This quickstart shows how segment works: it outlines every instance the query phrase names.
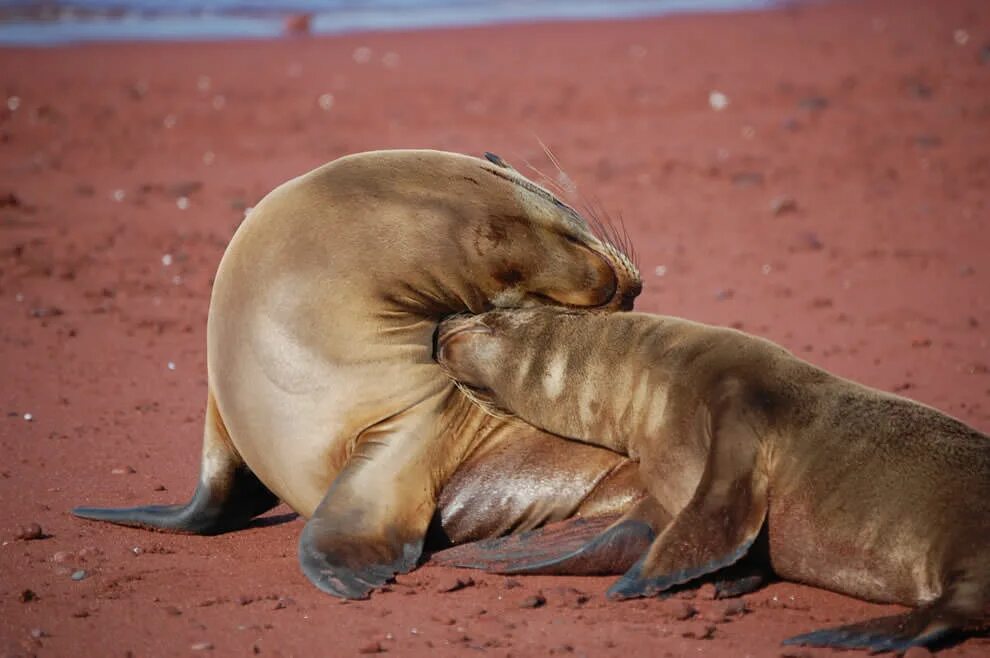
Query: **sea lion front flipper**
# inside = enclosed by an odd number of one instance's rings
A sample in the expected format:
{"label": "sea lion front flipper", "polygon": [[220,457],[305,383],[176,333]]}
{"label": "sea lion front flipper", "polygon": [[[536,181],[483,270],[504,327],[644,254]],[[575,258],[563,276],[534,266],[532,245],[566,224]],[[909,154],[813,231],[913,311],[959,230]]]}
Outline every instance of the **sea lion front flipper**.
{"label": "sea lion front flipper", "polygon": [[946,613],[939,600],[904,614],[877,618],[858,623],[818,630],[784,640],[782,644],[851,649],[868,649],[871,653],[890,651],[902,652],[915,645],[925,646],[936,642],[964,624]]}
{"label": "sea lion front flipper", "polygon": [[91,520],[105,521],[121,525],[190,534],[215,535],[244,527],[255,517],[275,507],[279,501],[246,465],[233,446],[211,392],[206,407],[200,480],[189,503],[176,505],[154,505],[125,508],[100,508],[78,507],[71,511],[76,516]]}
{"label": "sea lion front flipper", "polygon": [[298,545],[301,570],[317,588],[339,597],[355,599],[366,598],[371,590],[386,584],[397,574],[407,572],[417,565],[436,504],[437,482],[446,479],[442,463],[449,461],[456,467],[456,461],[439,459],[435,442],[423,439],[435,435],[433,428],[442,400],[421,403],[362,432],[352,455],[305,526]]}
{"label": "sea lion front flipper", "polygon": [[733,564],[745,556],[759,535],[766,517],[768,506],[766,469],[758,463],[760,456],[758,440],[746,415],[746,406],[740,396],[727,396],[724,412],[714,414],[702,424],[702,430],[711,433],[709,454],[704,473],[696,491],[687,505],[653,543],[648,553],[608,590],[609,597],[619,599],[653,595]]}

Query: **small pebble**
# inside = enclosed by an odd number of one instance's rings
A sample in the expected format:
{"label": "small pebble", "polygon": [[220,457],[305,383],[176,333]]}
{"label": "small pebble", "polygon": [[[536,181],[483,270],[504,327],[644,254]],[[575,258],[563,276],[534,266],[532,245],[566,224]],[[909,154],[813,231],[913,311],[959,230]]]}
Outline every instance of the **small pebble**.
{"label": "small pebble", "polygon": [[71,574],[71,579],[74,581],[80,581],[86,578],[89,574],[84,570],[77,570]]}
{"label": "small pebble", "polygon": [[682,633],[682,637],[703,640],[711,639],[714,635],[716,630],[716,626],[712,624],[697,623],[690,626]]}
{"label": "small pebble", "polygon": [[722,607],[722,611],[725,616],[734,616],[746,614],[749,610],[746,601],[740,598],[736,598],[725,602]]}
{"label": "small pebble", "polygon": [[507,578],[504,582],[504,588],[509,589],[517,588],[522,586],[521,582],[516,579],[512,578]]}
{"label": "small pebble", "polygon": [[970,38],[969,34],[966,30],[962,29],[956,29],[953,33],[953,39],[956,44],[960,46],[965,46],[968,42]]}
{"label": "small pebble", "polygon": [[31,523],[19,528],[16,538],[25,541],[42,539],[46,536],[41,526],[37,523]]}
{"label": "small pebble", "polygon": [[684,621],[691,618],[697,613],[697,609],[691,604],[682,600],[674,600],[669,603],[667,607],[669,611],[669,615],[674,619],[680,621]]}
{"label": "small pebble", "polygon": [[176,369],[176,364],[172,361],[168,361],[167,364],[167,369],[171,371],[177,370]]}
{"label": "small pebble", "polygon": [[829,102],[827,98],[820,96],[812,96],[800,100],[798,104],[800,108],[815,112],[823,110],[827,108],[829,104]]}
{"label": "small pebble", "polygon": [[371,49],[367,47],[358,47],[353,51],[352,56],[353,60],[357,63],[361,64],[366,63],[371,60],[372,53]]}
{"label": "small pebble", "polygon": [[27,603],[38,600],[38,596],[33,590],[29,589],[25,589],[20,592],[18,599],[21,603]]}
{"label": "small pebble", "polygon": [[329,111],[333,107],[334,103],[334,95],[329,93],[325,93],[320,95],[317,101],[318,106],[325,111]]}
{"label": "small pebble", "polygon": [[177,208],[181,210],[185,210],[189,208],[190,203],[187,197],[181,196],[176,201]]}
{"label": "small pebble", "polygon": [[35,639],[39,639],[51,636],[47,632],[40,628],[35,628],[30,630],[30,636]]}
{"label": "small pebble", "polygon": [[23,419],[28,422],[29,422],[33,421],[33,417],[34,418],[32,413],[24,413],[23,415]]}
{"label": "small pebble", "polygon": [[116,202],[122,202],[126,195],[125,191],[121,189],[115,189],[111,195],[112,199]]}
{"label": "small pebble", "polygon": [[20,97],[16,96],[9,96],[6,103],[8,109],[12,112],[16,111],[20,107],[21,103]]}
{"label": "small pebble", "polygon": [[712,109],[716,111],[724,110],[729,104],[729,99],[725,94],[716,90],[714,90],[709,93],[709,104]]}
{"label": "small pebble", "polygon": [[364,645],[359,648],[358,651],[359,654],[372,654],[383,653],[386,651],[379,642],[375,641]]}
{"label": "small pebble", "polygon": [[213,649],[214,646],[211,642],[205,641],[192,644],[189,648],[193,651],[208,651]]}
{"label": "small pebble", "polygon": [[798,208],[798,205],[795,199],[785,196],[773,198],[770,204],[770,209],[773,215],[778,216],[783,214],[796,212]]}
{"label": "small pebble", "polygon": [[538,594],[524,598],[518,607],[532,609],[543,607],[546,603],[546,598],[541,594]]}
{"label": "small pebble", "polygon": [[451,577],[444,580],[437,587],[436,591],[442,593],[457,591],[475,585],[474,579],[469,576],[460,576],[458,577]]}

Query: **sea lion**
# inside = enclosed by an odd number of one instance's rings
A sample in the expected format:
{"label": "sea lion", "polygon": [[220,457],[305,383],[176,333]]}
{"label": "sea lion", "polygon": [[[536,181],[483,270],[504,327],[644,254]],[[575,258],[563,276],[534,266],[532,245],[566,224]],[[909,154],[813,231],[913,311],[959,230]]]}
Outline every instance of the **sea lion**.
{"label": "sea lion", "polygon": [[[545,303],[610,310],[630,308],[641,287],[638,271],[618,249],[594,236],[582,216],[491,154],[486,160],[450,153],[411,150],[371,152],[344,157],[279,186],[253,209],[235,233],[221,261],[214,283],[208,318],[208,388],[200,481],[191,501],[185,505],[73,510],[80,517],[173,531],[212,534],[241,527],[282,500],[307,520],[299,544],[301,569],[318,587],[335,595],[358,598],[416,564],[436,509],[439,539],[456,543],[492,537],[571,517],[623,513],[644,493],[633,465],[615,453],[591,447],[579,454],[535,429],[494,419],[467,401],[431,359],[435,323],[452,313]],[[591,567],[602,569],[628,568],[636,556],[614,549]],[[529,543],[544,563],[548,546],[536,538]]]}
{"label": "sea lion", "polygon": [[766,340],[740,332],[675,318],[636,313],[602,314],[545,309],[491,312],[440,324],[436,357],[446,371],[481,398],[549,432],[617,450],[639,461],[642,478],[653,496],[676,516],[654,542],[647,554],[609,590],[614,598],[656,594],[737,562],[760,540],[773,571],[782,577],[870,600],[917,606],[910,613],[819,631],[789,639],[787,643],[891,651],[934,642],[953,630],[987,623],[990,610],[990,437],[930,407],[834,376]]}

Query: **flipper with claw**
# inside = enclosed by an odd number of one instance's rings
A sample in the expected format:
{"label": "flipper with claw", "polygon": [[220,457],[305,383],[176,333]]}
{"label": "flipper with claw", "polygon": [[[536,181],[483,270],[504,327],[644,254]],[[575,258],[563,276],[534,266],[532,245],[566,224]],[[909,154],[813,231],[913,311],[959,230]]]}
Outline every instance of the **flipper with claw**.
{"label": "flipper with claw", "polygon": [[654,595],[733,564],[745,556],[759,535],[764,523],[768,507],[766,470],[758,463],[760,457],[758,441],[743,416],[746,407],[735,399],[727,399],[725,412],[714,415],[715,422],[706,425],[706,431],[711,431],[710,451],[704,474],[694,495],[688,504],[654,542],[646,556],[630,569],[608,592],[611,598],[621,599]]}
{"label": "flipper with claw", "polygon": [[847,625],[815,631],[787,639],[783,644],[848,649],[865,649],[875,653],[891,651],[902,652],[913,646],[926,646],[943,639],[960,625],[957,621],[940,613],[940,607],[935,604],[920,607],[905,614],[883,617]]}
{"label": "flipper with claw", "polygon": [[435,433],[432,427],[443,400],[424,402],[363,432],[352,455],[305,526],[299,542],[299,557],[302,571],[318,588],[336,596],[353,599],[366,598],[373,589],[383,586],[397,574],[407,572],[417,565],[436,505],[437,485],[447,474],[437,472],[436,445],[422,439]]}
{"label": "flipper with claw", "polygon": [[490,540],[484,540],[455,547],[436,554],[430,559],[434,564],[481,569],[495,573],[510,574],[601,575],[620,573],[628,569],[648,548],[655,535],[669,520],[670,516],[650,497],[645,497],[618,520],[613,516],[571,519],[519,534]]}
{"label": "flipper with claw", "polygon": [[234,449],[212,394],[208,398],[205,421],[202,462],[200,480],[191,500],[187,504],[142,506],[127,508],[101,508],[79,507],[71,511],[78,517],[129,526],[172,532],[208,535],[219,534],[244,527],[255,517],[278,505],[278,500],[251,471]]}

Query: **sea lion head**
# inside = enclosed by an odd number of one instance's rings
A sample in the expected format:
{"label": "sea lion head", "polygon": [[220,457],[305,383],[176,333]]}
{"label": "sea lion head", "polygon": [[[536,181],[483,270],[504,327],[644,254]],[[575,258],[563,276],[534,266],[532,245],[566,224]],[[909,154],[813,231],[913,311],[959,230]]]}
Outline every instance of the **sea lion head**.
{"label": "sea lion head", "polygon": [[439,324],[436,334],[434,357],[444,372],[475,401],[490,410],[516,409],[512,391],[528,390],[519,382],[533,374],[533,369],[544,370],[542,379],[549,377],[560,381],[546,382],[549,387],[562,388],[564,374],[559,367],[545,367],[555,361],[552,353],[554,346],[545,344],[549,329],[557,330],[561,320],[572,314],[587,315],[577,312],[534,308],[514,310],[496,310],[475,316],[462,315],[452,317]]}
{"label": "sea lion head", "polygon": [[484,202],[485,217],[471,223],[460,239],[472,260],[487,270],[479,283],[494,307],[509,308],[548,304],[567,307],[609,310],[630,310],[643,285],[637,268],[619,246],[606,238],[597,236],[583,216],[548,190],[527,179],[497,156],[486,154],[486,161],[480,161],[487,183]]}

